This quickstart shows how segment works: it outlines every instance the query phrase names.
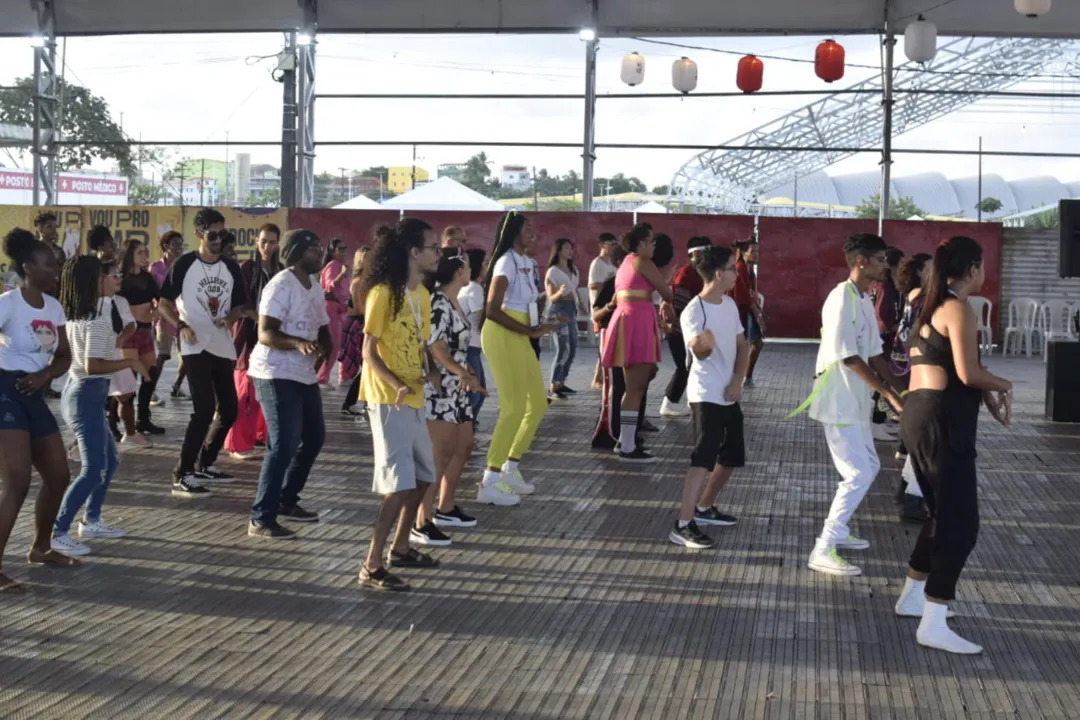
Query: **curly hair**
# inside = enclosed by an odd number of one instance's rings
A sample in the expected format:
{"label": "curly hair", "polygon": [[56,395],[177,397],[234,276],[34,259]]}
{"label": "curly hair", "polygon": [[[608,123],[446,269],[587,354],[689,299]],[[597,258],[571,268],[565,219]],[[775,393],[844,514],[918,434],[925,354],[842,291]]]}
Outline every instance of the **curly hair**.
{"label": "curly hair", "polygon": [[72,257],[64,263],[61,274],[59,301],[64,311],[65,318],[69,320],[88,320],[98,317],[99,295],[99,285],[103,270],[103,264],[97,257],[90,255]]}
{"label": "curly hair", "polygon": [[20,227],[15,227],[3,237],[3,250],[12,261],[13,268],[19,277],[25,279],[25,270],[24,265],[32,261],[36,252],[41,249],[48,249],[46,245],[37,239],[33,233]]}
{"label": "curly hair", "polygon": [[431,226],[424,221],[416,218],[404,218],[395,227],[381,226],[376,229],[374,246],[368,253],[364,263],[365,267],[363,293],[366,294],[377,286],[384,284],[389,287],[391,294],[391,315],[395,318],[402,308],[409,274],[410,250],[422,248],[424,241],[424,233],[432,230]]}
{"label": "curly hair", "polygon": [[213,225],[217,223],[225,223],[225,218],[221,213],[212,208],[202,208],[194,215],[193,226],[197,233],[205,233]]}

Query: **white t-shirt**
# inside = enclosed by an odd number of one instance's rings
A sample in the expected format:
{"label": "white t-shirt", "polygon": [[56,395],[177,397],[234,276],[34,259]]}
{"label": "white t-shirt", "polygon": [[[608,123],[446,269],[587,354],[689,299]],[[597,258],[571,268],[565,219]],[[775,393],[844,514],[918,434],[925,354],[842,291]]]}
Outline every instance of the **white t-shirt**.
{"label": "white t-shirt", "polygon": [[[590,286],[598,283],[602,283],[616,274],[616,267],[606,259],[597,256],[590,265],[588,276],[588,282]],[[598,290],[590,289],[590,304],[595,304],[596,297]]]}
{"label": "white t-shirt", "polygon": [[[320,327],[328,325],[329,319],[326,309],[325,296],[317,276],[312,276],[311,287],[305,288],[291,270],[285,270],[275,275],[263,289],[258,310],[260,316],[264,315],[281,320],[281,331],[288,335],[316,342]],[[248,369],[249,376],[254,378],[290,380],[309,385],[316,383],[315,355],[303,355],[299,350],[283,350],[270,347],[260,342],[251,352]],[[333,362],[328,358],[323,362]]]}
{"label": "white t-shirt", "polygon": [[493,277],[505,277],[509,280],[502,307],[507,310],[528,313],[531,306],[538,298],[536,270],[537,266],[533,260],[510,249],[496,262],[493,272]]}
{"label": "white t-shirt", "polygon": [[579,273],[570,274],[558,267],[550,267],[546,274],[546,280],[554,285],[556,290],[561,286],[565,285],[570,294],[566,295],[560,302],[575,301],[575,297],[576,291],[579,285]]}
{"label": "white t-shirt", "polygon": [[57,299],[43,294],[44,304],[40,310],[27,304],[20,289],[14,289],[0,295],[0,369],[30,373],[38,372],[48,366],[59,344],[59,327],[66,325],[62,307]]}
{"label": "white t-shirt", "polygon": [[850,281],[846,280],[835,287],[828,296],[822,308],[822,336],[816,363],[815,393],[809,411],[810,417],[822,423],[844,425],[867,424],[871,422],[873,389],[844,364],[843,360],[857,355],[865,361],[882,354],[883,348],[873,303],[869,295],[861,294]]}
{"label": "white t-shirt", "polygon": [[110,373],[91,375],[86,371],[86,362],[89,357],[105,360],[116,360],[116,342],[119,335],[114,327],[112,315],[113,298],[102,298],[99,304],[97,317],[90,319],[69,321],[66,328],[72,357],[69,373],[72,377],[79,379],[90,377],[110,377]]}
{"label": "white t-shirt", "polygon": [[232,360],[236,360],[236,352],[230,328],[216,326],[215,321],[225,319],[233,308],[243,306],[247,298],[240,266],[234,261],[222,258],[213,263],[205,263],[199,257],[196,250],[183,255],[175,261],[161,289],[161,297],[175,302],[181,319],[194,331],[197,339],[196,343],[181,342],[182,355],[195,355],[205,351],[216,356]]}
{"label": "white t-shirt", "polygon": [[[735,303],[730,297],[724,296],[719,304],[704,301],[700,296],[696,296],[687,304],[680,317],[680,326],[687,345],[687,360],[690,364],[687,391],[688,401],[694,403],[706,402],[721,405],[734,404],[725,399],[724,394],[734,375],[739,338],[744,331]],[[705,359],[696,358],[689,348],[689,343],[695,337],[702,334],[709,329],[715,338],[715,346],[711,354]]]}
{"label": "white t-shirt", "polygon": [[485,298],[482,286],[476,282],[471,282],[459,291],[458,302],[469,323],[471,331],[470,340],[470,347],[481,348],[481,334],[479,330],[483,317],[485,304]]}

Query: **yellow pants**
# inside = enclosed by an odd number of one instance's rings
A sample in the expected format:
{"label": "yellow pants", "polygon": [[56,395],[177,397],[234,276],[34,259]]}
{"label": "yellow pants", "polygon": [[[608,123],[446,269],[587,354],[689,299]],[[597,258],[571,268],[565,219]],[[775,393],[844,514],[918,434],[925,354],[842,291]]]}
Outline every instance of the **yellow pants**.
{"label": "yellow pants", "polygon": [[[544,382],[540,365],[527,336],[509,330],[489,320],[484,323],[481,334],[482,348],[490,368],[498,393],[499,412],[487,456],[488,467],[501,467],[509,457],[521,459],[528,450],[548,407]],[[510,317],[528,326],[529,319],[526,313],[504,310]]]}

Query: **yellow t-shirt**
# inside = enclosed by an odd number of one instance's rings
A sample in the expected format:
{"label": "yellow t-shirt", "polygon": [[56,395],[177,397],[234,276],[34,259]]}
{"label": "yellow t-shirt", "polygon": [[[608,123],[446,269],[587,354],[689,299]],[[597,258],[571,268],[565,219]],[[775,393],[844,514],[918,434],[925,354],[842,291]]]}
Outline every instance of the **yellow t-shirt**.
{"label": "yellow t-shirt", "polygon": [[[423,408],[424,400],[423,359],[431,334],[431,304],[429,291],[421,285],[412,291],[406,290],[400,311],[392,318],[392,294],[388,285],[383,284],[372,288],[366,299],[364,333],[378,338],[378,353],[389,370],[415,391],[406,397],[403,404],[417,409]],[[394,404],[398,395],[393,386],[380,377],[368,362],[363,364],[359,399],[376,404]]]}

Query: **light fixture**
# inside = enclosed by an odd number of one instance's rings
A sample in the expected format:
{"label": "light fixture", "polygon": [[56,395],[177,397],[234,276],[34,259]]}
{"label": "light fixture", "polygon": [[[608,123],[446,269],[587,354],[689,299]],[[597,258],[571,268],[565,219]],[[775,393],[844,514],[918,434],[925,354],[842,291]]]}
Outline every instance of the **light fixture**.
{"label": "light fixture", "polygon": [[740,59],[737,68],[737,87],[743,92],[748,94],[756,92],[761,89],[763,82],[763,63],[760,59],[753,55],[747,55]]}
{"label": "light fixture", "polygon": [[45,46],[46,40],[44,36],[39,34],[31,35],[29,40],[31,47],[37,48],[41,48]]}
{"label": "light fixture", "polygon": [[921,14],[917,20],[907,26],[904,36],[904,48],[907,58],[913,62],[923,64],[933,60],[937,50],[937,28],[935,24],[925,20]]}
{"label": "light fixture", "polygon": [[306,32],[302,32],[297,34],[296,42],[298,46],[307,46],[312,44],[313,40],[312,35]]}
{"label": "light fixture", "polygon": [[1052,0],[1014,0],[1014,6],[1017,12],[1029,18],[1035,18],[1046,14],[1050,11],[1052,4]]}
{"label": "light fixture", "polygon": [[845,70],[845,49],[833,40],[829,39],[818,45],[815,56],[815,69],[817,76],[826,82],[831,83],[843,78]]}
{"label": "light fixture", "polygon": [[621,78],[624,83],[632,87],[640,84],[644,81],[645,67],[645,61],[644,57],[635,52],[623,57],[621,71]]}
{"label": "light fixture", "polygon": [[682,57],[673,63],[672,70],[672,83],[675,89],[683,94],[687,94],[696,89],[698,80],[698,69],[695,62],[686,57]]}
{"label": "light fixture", "polygon": [[597,36],[595,29],[591,28],[582,28],[579,32],[579,36],[580,40],[586,42],[590,42],[595,41]]}

